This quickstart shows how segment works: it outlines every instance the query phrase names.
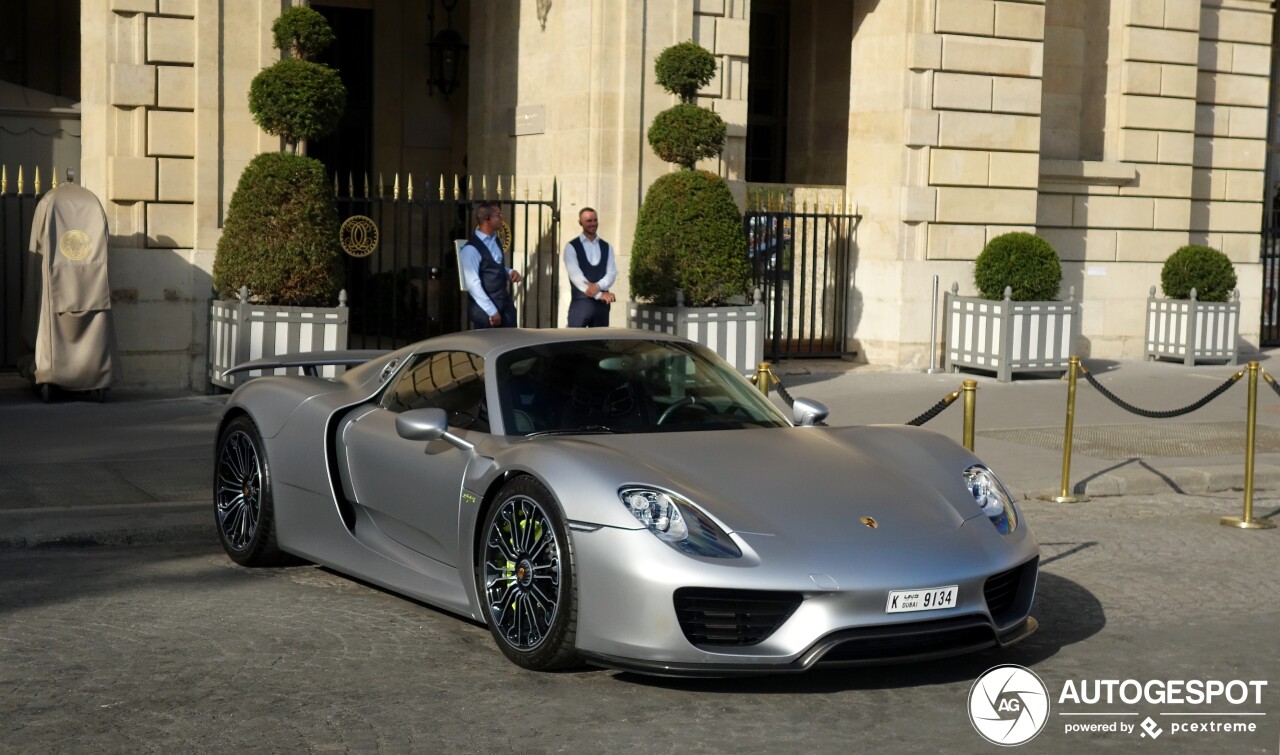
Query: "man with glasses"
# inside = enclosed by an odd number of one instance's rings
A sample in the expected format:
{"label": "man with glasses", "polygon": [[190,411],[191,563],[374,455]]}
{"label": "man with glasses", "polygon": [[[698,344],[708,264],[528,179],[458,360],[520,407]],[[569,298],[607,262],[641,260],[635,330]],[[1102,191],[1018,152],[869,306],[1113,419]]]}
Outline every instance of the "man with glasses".
{"label": "man with glasses", "polygon": [[503,251],[497,235],[502,226],[502,214],[497,202],[484,201],[475,207],[476,229],[459,252],[459,263],[462,268],[465,286],[470,298],[468,309],[469,318],[476,329],[517,326],[516,310],[509,284],[521,282],[522,278],[518,271],[505,267]]}

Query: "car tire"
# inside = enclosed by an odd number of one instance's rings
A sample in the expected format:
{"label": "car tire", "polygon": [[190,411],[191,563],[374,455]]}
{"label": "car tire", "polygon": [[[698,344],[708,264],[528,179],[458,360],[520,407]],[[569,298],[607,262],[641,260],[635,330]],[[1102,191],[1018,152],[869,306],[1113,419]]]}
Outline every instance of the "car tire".
{"label": "car tire", "polygon": [[478,550],[476,575],[478,592],[486,622],[499,648],[514,663],[529,670],[550,671],[581,665],[576,649],[577,601],[573,549],[562,513],[550,492],[538,481],[525,475],[506,483],[485,516]]}
{"label": "car tire", "polygon": [[219,436],[215,458],[214,483],[214,517],[220,542],[231,559],[242,566],[270,566],[288,562],[288,557],[277,547],[270,470],[263,441],[256,425],[250,417],[242,415],[229,422]]}

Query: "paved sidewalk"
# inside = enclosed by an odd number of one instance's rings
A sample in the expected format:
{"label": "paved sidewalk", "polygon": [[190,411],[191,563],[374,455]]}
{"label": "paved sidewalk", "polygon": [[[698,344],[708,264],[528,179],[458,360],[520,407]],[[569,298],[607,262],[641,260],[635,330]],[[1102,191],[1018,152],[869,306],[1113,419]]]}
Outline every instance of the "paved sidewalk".
{"label": "paved sidewalk", "polygon": [[[117,543],[214,538],[208,502],[212,476],[213,432],[226,397],[113,391],[102,404],[73,396],[45,405],[16,376],[3,375],[0,386],[0,547],[18,547],[51,542]],[[976,450],[1023,499],[1061,490],[1067,383],[1054,376],[1026,377],[1000,384],[990,374],[897,372],[836,360],[786,360],[775,368],[789,394],[821,400],[831,408],[830,425],[908,422],[969,379],[976,380]],[[1148,419],[1121,410],[1082,379],[1078,384],[1070,488],[1094,496],[1221,491],[1243,488],[1247,381],[1242,380],[1203,408],[1180,418]],[[1201,398],[1241,368],[1232,366],[1086,360],[1087,367],[1105,387],[1132,404],[1151,410],[1179,409]],[[1260,378],[1255,488],[1280,490],[1280,398]],[[964,410],[959,400],[924,426],[960,440]],[[1265,352],[1257,357],[1265,371],[1270,364],[1280,375],[1280,360]]]}

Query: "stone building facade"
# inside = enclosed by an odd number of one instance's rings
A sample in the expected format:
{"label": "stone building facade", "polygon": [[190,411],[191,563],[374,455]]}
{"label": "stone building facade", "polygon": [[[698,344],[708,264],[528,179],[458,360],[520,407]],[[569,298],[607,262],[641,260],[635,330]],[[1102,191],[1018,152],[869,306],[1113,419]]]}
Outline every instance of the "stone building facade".
{"label": "stone building facade", "polygon": [[[370,87],[364,98],[373,173],[413,175],[420,186],[434,186],[440,175],[515,176],[518,188],[559,186],[563,244],[576,230],[576,210],[589,204],[601,211],[601,233],[619,248],[624,271],[638,209],[648,184],[671,167],[654,156],[645,141],[646,126],[673,101],[653,80],[653,60],[670,44],[691,39],[716,53],[721,69],[700,98],[730,125],[725,156],[711,164],[745,198],[748,179],[837,187],[861,215],[849,290],[851,349],[870,362],[914,369],[928,365],[932,276],[972,293],[972,261],[989,238],[1014,229],[1038,232],[1054,245],[1063,261],[1064,281],[1084,303],[1084,354],[1102,358],[1141,359],[1145,298],[1164,258],[1183,243],[1220,247],[1236,262],[1243,302],[1242,335],[1247,347],[1258,344],[1261,279],[1259,252],[1268,138],[1273,12],[1267,0],[651,0],[462,1],[449,7],[438,0],[312,0],[316,9],[368,14]],[[244,96],[254,75],[276,59],[269,26],[289,0],[81,0],[82,182],[101,196],[110,216],[116,321],[128,384],[203,387],[207,307],[216,239],[239,174],[252,155],[281,146],[254,125]],[[449,98],[426,93],[423,53],[430,24],[454,26],[468,43],[465,85]],[[749,143],[748,126],[772,123],[772,151]]]}

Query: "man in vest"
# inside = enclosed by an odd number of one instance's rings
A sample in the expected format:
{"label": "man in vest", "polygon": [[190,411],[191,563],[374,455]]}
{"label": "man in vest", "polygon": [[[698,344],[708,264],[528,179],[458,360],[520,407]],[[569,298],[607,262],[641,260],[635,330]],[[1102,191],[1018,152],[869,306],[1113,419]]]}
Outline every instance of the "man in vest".
{"label": "man in vest", "polygon": [[485,201],[477,205],[475,212],[477,227],[459,253],[459,262],[462,267],[465,285],[470,297],[468,312],[469,318],[476,329],[517,326],[516,310],[509,283],[518,283],[523,279],[518,271],[505,267],[503,252],[497,234],[502,225],[502,213],[497,203]]}
{"label": "man in vest", "polygon": [[610,304],[617,299],[609,290],[617,276],[615,257],[609,244],[597,236],[598,218],[596,211],[588,206],[579,211],[579,222],[583,232],[580,236],[571,240],[564,250],[564,264],[573,289],[568,314],[568,326],[573,327],[605,327],[609,326]]}

